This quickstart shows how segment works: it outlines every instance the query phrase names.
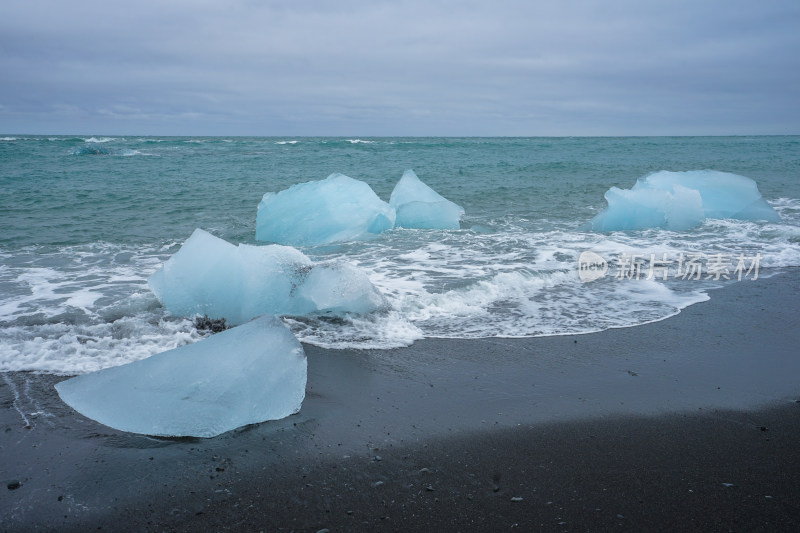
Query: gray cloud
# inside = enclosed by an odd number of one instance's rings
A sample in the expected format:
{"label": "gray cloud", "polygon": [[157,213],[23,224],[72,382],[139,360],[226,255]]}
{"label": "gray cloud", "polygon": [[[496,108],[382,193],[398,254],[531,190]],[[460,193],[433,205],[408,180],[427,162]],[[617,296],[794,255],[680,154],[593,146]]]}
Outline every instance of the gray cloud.
{"label": "gray cloud", "polygon": [[148,0],[124,6],[109,2],[66,3],[31,0],[0,8],[0,128],[8,133],[50,133],[279,135],[537,135],[714,134],[800,133],[800,42],[800,5],[794,0],[767,2],[634,2],[630,1],[498,2],[303,2],[155,2]]}

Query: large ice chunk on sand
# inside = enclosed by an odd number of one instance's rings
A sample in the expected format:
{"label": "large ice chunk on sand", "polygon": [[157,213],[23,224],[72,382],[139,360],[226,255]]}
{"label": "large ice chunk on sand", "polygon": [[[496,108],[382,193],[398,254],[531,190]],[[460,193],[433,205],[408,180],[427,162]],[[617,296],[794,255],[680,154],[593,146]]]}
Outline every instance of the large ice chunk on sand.
{"label": "large ice chunk on sand", "polygon": [[295,246],[308,246],[369,238],[394,227],[395,211],[375,194],[368,184],[335,172],[324,180],[296,184],[283,191],[266,193],[258,205],[256,226],[256,240]]}
{"label": "large ice chunk on sand", "polygon": [[364,272],[348,264],[335,262],[315,263],[298,250],[291,247],[278,245],[255,246],[243,244],[236,246],[197,228],[192,235],[174,255],[155,273],[148,279],[148,285],[169,312],[176,316],[207,315],[213,318],[226,318],[230,324],[240,324],[262,313],[281,315],[303,315],[320,312],[365,314],[384,306],[386,301]]}
{"label": "large ice chunk on sand", "polygon": [[283,418],[299,411],[305,395],[307,375],[307,360],[300,343],[280,320],[270,315],[264,315],[243,325],[214,335],[196,343],[160,353],[139,361],[72,378],[55,386],[63,401],[84,415],[112,428],[135,433],[164,436],[212,437],[244,425]]}
{"label": "large ice chunk on sand", "polygon": [[760,220],[772,222],[780,220],[780,216],[762,197],[755,182],[749,178],[731,173],[709,170],[679,172],[661,171],[639,179],[632,189],[611,188],[605,195],[608,207],[592,219],[589,224],[594,231],[634,230],[657,227],[673,230],[685,230],[701,224],[705,219],[725,219]]}
{"label": "large ice chunk on sand", "polygon": [[396,210],[395,226],[406,228],[437,229],[460,229],[459,221],[464,212],[462,207],[446,199],[420,180],[413,170],[406,170],[392,192],[390,199],[390,206]]}

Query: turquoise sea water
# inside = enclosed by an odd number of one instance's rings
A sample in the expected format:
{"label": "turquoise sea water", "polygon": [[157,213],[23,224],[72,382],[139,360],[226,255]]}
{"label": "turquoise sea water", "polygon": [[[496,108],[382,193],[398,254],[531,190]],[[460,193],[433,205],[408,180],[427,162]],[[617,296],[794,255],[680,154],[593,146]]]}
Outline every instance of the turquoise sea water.
{"label": "turquoise sea water", "polygon": [[[721,255],[731,259],[760,257],[760,275],[771,275],[783,268],[800,266],[800,137],[555,138],[181,138],[8,136],[0,139],[0,370],[31,370],[66,373],[83,372],[135,360],[201,338],[190,319],[169,316],[147,288],[146,281],[198,226],[233,243],[254,243],[256,207],[263,194],[339,172],[366,182],[386,201],[404,170],[412,167],[423,181],[467,210],[459,230],[392,230],[373,240],[301,250],[314,259],[343,259],[364,270],[390,303],[390,309],[365,316],[283,317],[301,340],[326,347],[382,349],[403,346],[423,337],[507,337],[562,334],[629,326],[664,318],[708,297],[723,280],[653,279],[628,280],[612,277],[582,284],[577,273],[578,254],[591,249],[611,261],[622,254],[676,258],[683,254]],[[681,171],[713,168],[754,178],[763,196],[783,217],[779,224],[716,219],[686,232],[651,230],[603,234],[584,231],[583,225],[606,206],[603,195],[611,186],[630,188],[638,178],[660,170]]]}

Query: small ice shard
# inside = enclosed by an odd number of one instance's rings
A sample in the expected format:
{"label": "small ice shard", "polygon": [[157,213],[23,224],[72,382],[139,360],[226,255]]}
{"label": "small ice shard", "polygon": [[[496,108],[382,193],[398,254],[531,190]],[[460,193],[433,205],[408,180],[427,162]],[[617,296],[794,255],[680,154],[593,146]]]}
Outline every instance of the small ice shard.
{"label": "small ice shard", "polygon": [[244,425],[280,419],[298,412],[305,395],[307,375],[307,360],[300,343],[280,320],[270,315],[264,315],[243,325],[214,335],[196,343],[157,354],[142,360],[75,377],[59,383],[55,387],[63,401],[85,416],[118,430],[150,435],[212,437]]}
{"label": "small ice shard", "polygon": [[298,250],[291,247],[278,245],[255,246],[242,244],[236,246],[197,228],[192,235],[174,255],[155,273],[148,279],[149,287],[171,314],[178,316],[205,315],[218,319],[224,318],[231,324],[240,324],[263,313],[298,316],[318,312],[365,314],[385,305],[385,300],[364,272],[348,264],[335,262],[315,263]]}
{"label": "small ice shard", "polygon": [[392,192],[390,199],[390,206],[396,210],[396,226],[406,228],[433,229],[460,229],[459,221],[464,212],[462,207],[443,197],[419,179],[413,170],[406,170]]}
{"label": "small ice shard", "polygon": [[296,184],[283,191],[266,193],[258,205],[256,227],[256,240],[295,246],[309,246],[370,238],[394,226],[395,210],[378,197],[368,184],[335,172],[323,180]]}
{"label": "small ice shard", "polygon": [[294,314],[307,314],[311,312],[320,312],[365,314],[387,305],[385,299],[371,282],[364,272],[353,266],[346,263],[331,262],[314,264],[297,287],[293,296],[298,305],[297,310]]}
{"label": "small ice shard", "polygon": [[677,172],[661,171],[639,179],[632,189],[611,188],[604,196],[609,206],[589,222],[590,229],[598,231],[636,230],[656,227],[679,231],[698,226],[706,219],[721,219],[762,220],[770,222],[780,221],[780,216],[762,197],[755,182],[749,178],[735,174],[710,170]]}

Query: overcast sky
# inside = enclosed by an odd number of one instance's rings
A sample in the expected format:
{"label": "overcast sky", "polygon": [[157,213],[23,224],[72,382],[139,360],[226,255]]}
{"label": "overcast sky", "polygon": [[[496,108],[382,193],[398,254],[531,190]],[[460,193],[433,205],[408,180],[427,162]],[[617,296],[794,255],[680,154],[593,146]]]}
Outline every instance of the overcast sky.
{"label": "overcast sky", "polygon": [[363,136],[800,134],[800,0],[650,0],[454,1],[420,0],[367,1],[140,0],[136,2],[7,0],[0,5],[0,133],[203,135],[359,135]]}

